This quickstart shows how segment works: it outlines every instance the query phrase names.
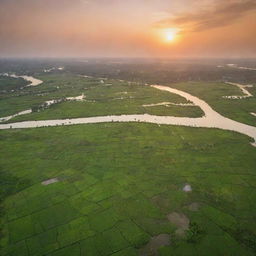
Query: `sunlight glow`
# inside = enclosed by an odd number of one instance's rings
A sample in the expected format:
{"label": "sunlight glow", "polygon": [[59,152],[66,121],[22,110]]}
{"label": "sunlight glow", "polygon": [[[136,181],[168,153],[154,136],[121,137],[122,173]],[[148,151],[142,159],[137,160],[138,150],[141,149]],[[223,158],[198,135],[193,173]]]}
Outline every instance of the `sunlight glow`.
{"label": "sunlight glow", "polygon": [[172,32],[167,32],[166,34],[166,38],[169,42],[170,41],[174,40],[175,36],[176,35]]}
{"label": "sunlight glow", "polygon": [[163,33],[164,35],[164,37],[167,42],[171,42],[175,40],[177,36],[178,32],[178,29],[172,28],[167,28],[169,29],[165,29]]}

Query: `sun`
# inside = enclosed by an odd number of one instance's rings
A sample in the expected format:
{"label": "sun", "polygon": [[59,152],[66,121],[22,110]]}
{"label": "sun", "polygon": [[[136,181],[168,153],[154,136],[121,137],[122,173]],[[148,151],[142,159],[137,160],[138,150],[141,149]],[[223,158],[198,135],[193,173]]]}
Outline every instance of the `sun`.
{"label": "sun", "polygon": [[167,32],[166,33],[166,40],[169,41],[173,41],[175,38],[175,32],[169,32],[171,31]]}
{"label": "sun", "polygon": [[174,41],[176,38],[178,33],[178,29],[172,28],[167,28],[169,29],[165,29],[163,32],[165,40],[165,41],[170,42]]}

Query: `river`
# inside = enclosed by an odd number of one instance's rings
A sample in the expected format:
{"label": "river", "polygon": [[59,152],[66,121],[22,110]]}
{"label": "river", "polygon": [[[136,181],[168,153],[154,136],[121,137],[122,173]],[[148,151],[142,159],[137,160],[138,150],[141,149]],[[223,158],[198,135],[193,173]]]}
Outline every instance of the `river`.
{"label": "river", "polygon": [[203,117],[195,118],[182,117],[164,116],[158,116],[146,114],[130,115],[114,115],[91,117],[68,119],[49,120],[35,121],[28,121],[5,124],[0,124],[0,129],[18,129],[16,128],[22,129],[27,128],[46,127],[64,125],[89,124],[97,123],[116,122],[138,122],[149,123],[173,125],[208,128],[215,128],[237,132],[246,135],[250,137],[255,141],[251,143],[254,146],[256,146],[256,127],[245,124],[232,120],[221,115],[215,111],[204,101],[190,94],[183,91],[165,86],[157,85],[151,85],[153,88],[164,91],[180,95],[190,101],[195,105],[200,107],[203,111],[205,115]]}

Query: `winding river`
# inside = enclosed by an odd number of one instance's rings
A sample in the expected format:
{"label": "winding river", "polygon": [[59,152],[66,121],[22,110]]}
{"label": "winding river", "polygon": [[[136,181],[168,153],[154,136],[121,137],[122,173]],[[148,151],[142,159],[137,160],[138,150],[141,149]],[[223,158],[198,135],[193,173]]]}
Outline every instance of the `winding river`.
{"label": "winding river", "polygon": [[254,86],[252,85],[243,85],[238,83],[226,82],[226,84],[228,84],[236,86],[242,91],[244,95],[242,96],[233,95],[231,96],[222,96],[223,98],[232,99],[242,99],[250,97],[254,97],[253,96],[246,88],[251,88]]}
{"label": "winding river", "polygon": [[203,117],[195,118],[182,117],[164,116],[158,116],[146,114],[130,115],[116,115],[102,116],[81,118],[67,119],[52,120],[34,121],[28,121],[5,124],[0,124],[0,129],[4,129],[19,128],[19,129],[28,128],[45,127],[63,125],[88,124],[98,123],[115,122],[139,122],[159,124],[173,125],[208,128],[217,128],[237,132],[246,135],[250,137],[255,141],[251,143],[254,146],[256,146],[256,127],[248,125],[232,120],[221,115],[215,111],[204,101],[190,94],[177,89],[174,89],[166,86],[156,85],[151,85],[153,88],[164,91],[176,94],[181,96],[185,98],[201,108],[205,114]]}
{"label": "winding river", "polygon": [[[83,101],[85,97],[85,95],[83,94],[75,97],[68,97],[63,100],[64,99],[57,99],[45,101],[44,103],[40,105],[43,108],[45,108],[55,104],[60,103],[64,101]],[[9,116],[4,117],[0,117],[0,122],[5,122],[10,120],[15,117],[32,113],[32,109],[28,109]]]}

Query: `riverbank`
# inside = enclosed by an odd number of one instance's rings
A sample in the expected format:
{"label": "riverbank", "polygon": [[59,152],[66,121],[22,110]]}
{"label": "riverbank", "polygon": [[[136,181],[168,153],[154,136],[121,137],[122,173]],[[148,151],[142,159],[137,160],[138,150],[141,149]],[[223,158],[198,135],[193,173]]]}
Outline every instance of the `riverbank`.
{"label": "riverbank", "polygon": [[256,127],[248,125],[232,120],[228,118],[224,117],[215,111],[204,101],[190,94],[177,89],[174,89],[166,86],[158,85],[150,85],[154,88],[160,90],[165,91],[179,95],[190,101],[195,105],[200,107],[205,114],[205,117],[195,118],[180,117],[164,116],[158,116],[145,114],[143,115],[113,115],[103,116],[84,118],[64,119],[54,120],[32,121],[28,121],[5,124],[0,124],[0,129],[18,129],[54,126],[65,125],[88,124],[94,123],[115,122],[140,122],[171,125],[176,125],[196,127],[216,128],[238,132],[250,137],[255,141],[251,144],[255,147],[256,135]]}

